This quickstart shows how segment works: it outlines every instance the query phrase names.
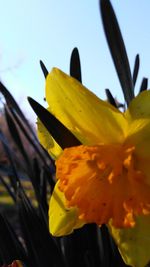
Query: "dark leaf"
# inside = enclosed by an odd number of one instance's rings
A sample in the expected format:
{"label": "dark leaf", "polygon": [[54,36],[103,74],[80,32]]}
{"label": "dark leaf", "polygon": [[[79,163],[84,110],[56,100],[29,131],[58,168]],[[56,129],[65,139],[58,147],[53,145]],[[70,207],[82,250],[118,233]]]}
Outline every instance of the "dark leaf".
{"label": "dark leaf", "polygon": [[70,235],[65,237],[64,236],[62,240],[64,247],[64,252],[66,261],[68,266],[74,267],[78,266],[87,267],[96,267],[100,266],[104,267],[101,264],[101,258],[99,246],[99,239],[97,229],[98,227],[94,224],[89,224],[82,227],[82,228],[75,231]]}
{"label": "dark leaf", "polygon": [[[30,176],[30,179],[34,189],[36,198],[38,203],[38,206],[40,210],[42,216],[44,220],[47,220],[48,210],[48,206],[46,201],[47,197],[47,192],[45,188],[45,183],[43,181],[43,167],[40,166],[38,160],[35,158],[33,162],[33,174],[34,175]],[[45,199],[43,196],[43,190],[45,193]],[[47,210],[46,208],[47,206]]]}
{"label": "dark leaf", "polygon": [[3,261],[3,264],[9,264],[16,259],[25,261],[24,260],[26,259],[25,252],[14,231],[8,221],[1,215],[0,216],[0,254]]}
{"label": "dark leaf", "polygon": [[7,107],[6,109],[6,117],[9,128],[12,136],[20,151],[25,161],[26,165],[26,170],[29,175],[29,177],[32,183],[35,193],[37,200],[40,205],[43,203],[41,203],[40,192],[40,181],[38,184],[38,177],[40,177],[41,171],[38,163],[36,166],[37,167],[33,169],[31,163],[31,159],[29,159],[28,155],[25,150],[21,139],[17,128],[14,122],[10,112],[9,111]]}
{"label": "dark leaf", "polygon": [[28,127],[28,129],[34,137],[35,139],[37,138],[33,130],[28,121],[21,110],[17,103],[13,97],[3,84],[0,81],[0,91],[3,95],[5,98],[6,102],[9,107],[10,108],[14,109],[25,123]]}
{"label": "dark leaf", "polygon": [[40,60],[40,65],[43,72],[45,79],[47,77],[48,73],[48,71],[44,64],[42,60]]}
{"label": "dark leaf", "polygon": [[[101,254],[100,252],[102,259],[102,266],[106,266],[107,267],[111,266],[112,258],[112,248],[110,242],[110,238],[107,227],[104,225],[102,225],[100,229],[101,246]],[[113,267],[113,264],[112,265]]]}
{"label": "dark leaf", "polygon": [[17,170],[13,156],[13,152],[10,147],[8,142],[7,141],[6,137],[4,135],[0,129],[0,141],[1,141],[5,151],[7,157],[11,165],[13,174],[11,177],[13,178],[11,180],[15,193],[19,184],[21,186],[20,182],[20,178]]}
{"label": "dark leaf", "polygon": [[41,205],[45,215],[48,220],[47,215],[48,217],[48,210],[47,195],[47,189],[48,189],[47,185],[47,181],[45,175],[44,169],[42,169],[40,179],[40,193]]}
{"label": "dark leaf", "polygon": [[108,229],[106,225],[102,225],[100,229],[100,235],[102,243],[101,255],[102,257],[102,266],[107,267],[113,266],[118,267],[125,267],[127,266],[123,261],[119,252],[110,234],[109,233]]}
{"label": "dark leaf", "polygon": [[[14,175],[14,173],[12,169],[12,165],[11,167],[8,163],[7,165],[3,164],[0,163],[0,175],[5,176],[10,176]],[[20,171],[18,171],[18,175],[20,178],[21,179],[26,179],[27,177],[27,175]]]}
{"label": "dark leaf", "polygon": [[43,168],[44,174],[43,174],[45,178],[46,179],[48,184],[49,184],[51,190],[51,194],[54,188],[55,184],[54,178],[55,174],[49,170],[48,169],[47,167],[46,169],[44,165]]}
{"label": "dark leaf", "polygon": [[18,130],[11,114],[8,107],[6,105],[5,110],[6,118],[9,130],[12,137],[14,141],[18,147],[21,153],[25,160],[27,168],[27,171],[29,168],[29,174],[31,170],[30,162],[27,154],[24,148],[24,145],[23,144]]}
{"label": "dark leaf", "polygon": [[133,83],[130,68],[128,59],[124,43],[118,23],[117,19],[112,6],[109,0],[100,0],[100,7],[102,20],[106,37],[108,44],[114,63],[122,88],[125,99],[128,105],[130,101],[131,101],[134,96],[133,89]]}
{"label": "dark leaf", "polygon": [[33,267],[37,266],[38,267],[45,267],[49,266],[54,267],[64,267],[62,256],[59,251],[55,242],[51,236],[50,235],[48,231],[47,224],[46,226],[45,221],[42,221],[38,216],[36,211],[31,205],[29,201],[24,195],[21,191],[20,196],[21,200],[20,201],[19,208],[20,220],[25,242],[27,247],[28,256],[29,262],[29,266]]}
{"label": "dark leaf", "polygon": [[140,60],[139,56],[137,53],[135,60],[133,74],[133,82],[134,88],[136,83],[139,70]]}
{"label": "dark leaf", "polygon": [[105,89],[106,94],[107,96],[108,102],[114,106],[114,107],[118,108],[116,102],[109,89]]}
{"label": "dark leaf", "polygon": [[57,119],[48,111],[38,103],[36,101],[29,97],[28,100],[31,106],[43,124],[49,132],[53,137],[58,144],[59,144],[62,149],[67,148],[65,147],[77,146],[81,144],[80,142],[67,128]]}
{"label": "dark leaf", "polygon": [[[21,120],[17,113],[13,110],[11,110],[12,113],[15,119],[15,120],[20,128],[22,132],[25,136],[29,142],[35,150],[36,151],[38,155],[41,159],[45,166],[46,167],[52,171],[53,167],[53,163],[52,160],[48,154],[41,146],[37,138],[33,138],[33,136],[29,134],[27,126],[24,122],[24,121]],[[47,163],[50,162],[50,164]]]}
{"label": "dark leaf", "polygon": [[71,55],[70,64],[70,75],[76,79],[80,82],[82,83],[81,67],[79,53],[77,48],[74,48]]}
{"label": "dark leaf", "polygon": [[0,175],[0,179],[1,185],[2,183],[9,195],[10,195],[14,202],[16,202],[16,194],[15,196],[14,192],[11,187],[5,180],[5,178]]}
{"label": "dark leaf", "polygon": [[139,93],[140,92],[144,91],[148,89],[148,79],[147,78],[143,78],[140,89]]}

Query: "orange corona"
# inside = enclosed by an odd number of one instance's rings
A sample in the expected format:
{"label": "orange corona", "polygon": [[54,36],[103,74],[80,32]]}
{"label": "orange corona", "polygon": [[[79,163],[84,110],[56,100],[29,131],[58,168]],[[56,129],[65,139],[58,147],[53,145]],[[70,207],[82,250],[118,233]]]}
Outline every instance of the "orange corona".
{"label": "orange corona", "polygon": [[134,216],[136,215],[149,214],[150,210],[150,196],[149,194],[150,188],[146,183],[144,174],[135,167],[135,160],[134,152],[135,148],[131,146],[131,147],[115,145],[82,146],[65,149],[63,153],[56,162],[57,176],[59,180],[59,189],[65,194],[67,207],[77,207],[78,209],[79,218],[89,223],[96,223],[99,225],[108,223],[111,218],[114,226],[119,228],[124,227],[132,227],[135,223]]}

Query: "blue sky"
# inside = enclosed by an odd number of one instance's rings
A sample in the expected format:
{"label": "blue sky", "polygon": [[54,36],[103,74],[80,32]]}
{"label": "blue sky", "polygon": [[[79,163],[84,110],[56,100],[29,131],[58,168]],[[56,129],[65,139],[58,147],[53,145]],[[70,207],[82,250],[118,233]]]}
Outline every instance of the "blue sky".
{"label": "blue sky", "polygon": [[[40,68],[39,61],[41,58],[49,70],[55,66],[60,68],[67,73],[69,72],[69,63],[71,52],[74,47],[78,47],[80,53],[82,70],[83,81],[84,85],[90,89],[100,97],[105,100],[104,88],[109,88],[115,97],[122,100],[122,95],[119,83],[107,45],[102,26],[99,10],[99,5],[98,0],[20,0],[0,0],[0,7],[1,11],[0,22],[0,78],[14,96],[29,118],[35,121],[35,117],[26,99],[27,96],[31,96],[42,104],[44,95],[44,78]],[[130,63],[132,69],[136,53],[140,53],[141,65],[137,87],[138,88],[143,77],[150,77],[150,23],[149,19],[150,7],[150,0],[125,0],[127,1],[111,0],[118,18],[128,53]]]}

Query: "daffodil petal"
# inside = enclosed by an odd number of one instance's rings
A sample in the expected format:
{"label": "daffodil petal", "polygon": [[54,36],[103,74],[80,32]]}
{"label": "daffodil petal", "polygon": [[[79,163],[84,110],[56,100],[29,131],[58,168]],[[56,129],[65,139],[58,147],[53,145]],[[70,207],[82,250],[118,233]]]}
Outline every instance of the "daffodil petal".
{"label": "daffodil petal", "polygon": [[133,266],[136,267],[145,267],[148,263],[150,260],[150,216],[141,216],[137,218],[136,224],[133,228],[119,229],[113,227],[111,223],[109,225],[109,229],[118,247],[122,257],[127,265]]}
{"label": "daffodil petal", "polygon": [[67,235],[73,232],[74,229],[81,228],[85,223],[81,220],[79,220],[77,214],[77,210],[76,208],[72,208],[68,209],[65,207],[65,198],[63,193],[59,190],[58,185],[59,182],[57,182],[54,189],[53,193],[50,200],[49,211],[49,225],[50,233],[55,236],[60,236]]}
{"label": "daffodil petal", "polygon": [[108,143],[115,143],[121,142],[124,138],[125,133],[127,124],[123,114],[108,103],[99,99],[99,98],[83,86],[75,79],[67,75],[58,69],[54,68],[51,73],[47,76],[46,83],[46,99],[49,105],[49,108],[52,114],[64,124],[83,144],[91,145],[101,143],[99,142]]}
{"label": "daffodil petal", "polygon": [[61,154],[62,150],[61,148],[53,138],[42,123],[38,118],[37,123],[37,132],[38,138],[41,144],[48,152],[52,157],[53,158],[55,159]]}
{"label": "daffodil petal", "polygon": [[127,119],[128,123],[128,132],[126,140],[126,142],[136,146],[136,154],[140,156],[145,158],[150,157],[150,106],[150,91],[145,91],[141,93],[135,98],[134,98],[130,104],[128,109],[125,114],[125,118]]}

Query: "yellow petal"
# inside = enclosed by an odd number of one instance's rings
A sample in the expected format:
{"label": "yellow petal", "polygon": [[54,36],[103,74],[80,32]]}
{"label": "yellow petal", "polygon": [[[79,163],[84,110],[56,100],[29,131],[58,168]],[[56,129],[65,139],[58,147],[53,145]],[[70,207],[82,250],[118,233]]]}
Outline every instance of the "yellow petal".
{"label": "yellow petal", "polygon": [[128,121],[129,125],[128,128],[128,132],[126,142],[136,146],[136,151],[137,155],[141,155],[140,156],[145,158],[150,157],[150,106],[150,91],[144,91],[139,95],[135,98],[132,101],[129,106],[129,109],[126,111],[125,116]]}
{"label": "yellow petal", "polygon": [[81,220],[78,219],[77,214],[77,209],[75,208],[66,209],[65,204],[65,199],[64,195],[58,188],[58,182],[57,182],[50,200],[49,211],[49,225],[50,233],[55,236],[60,236],[67,235],[73,232],[74,229],[81,228],[85,223]]}
{"label": "yellow petal", "polygon": [[55,159],[61,154],[62,150],[61,148],[53,138],[42,123],[38,118],[37,123],[37,132],[38,138],[41,144],[48,152],[52,157],[53,158]]}
{"label": "yellow petal", "polygon": [[127,229],[118,229],[113,227],[111,223],[109,224],[109,228],[112,235],[116,242],[120,252],[126,264],[131,266],[138,267],[145,267],[148,263],[150,260],[150,216],[141,216],[137,218],[137,219],[135,227]]}
{"label": "yellow petal", "polygon": [[97,144],[102,142],[105,143],[114,143],[123,142],[126,129],[126,121],[123,114],[108,103],[101,100],[95,95],[83,86],[75,79],[67,75],[58,69],[54,68],[51,73],[47,76],[46,85],[46,99],[49,105],[52,114],[57,118],[83,143],[89,145]]}

